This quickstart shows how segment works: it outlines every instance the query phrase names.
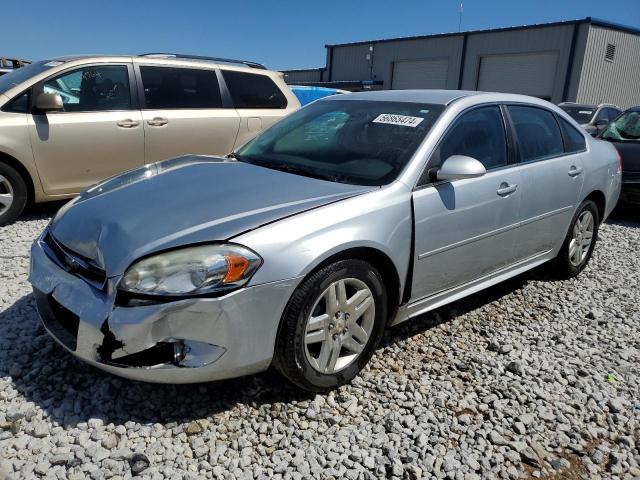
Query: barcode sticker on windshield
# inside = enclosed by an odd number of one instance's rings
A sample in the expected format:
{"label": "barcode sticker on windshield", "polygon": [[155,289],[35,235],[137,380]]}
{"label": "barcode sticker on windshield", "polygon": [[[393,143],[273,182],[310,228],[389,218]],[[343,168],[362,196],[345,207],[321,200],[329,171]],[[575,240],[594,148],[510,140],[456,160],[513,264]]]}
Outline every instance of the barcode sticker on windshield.
{"label": "barcode sticker on windshield", "polygon": [[582,110],[577,113],[582,114],[586,114],[590,115],[594,112],[593,111],[587,110]]}
{"label": "barcode sticker on windshield", "polygon": [[425,118],[409,116],[392,114],[381,114],[373,120],[373,123],[379,123],[395,125],[402,126],[406,126],[414,128],[420,124]]}

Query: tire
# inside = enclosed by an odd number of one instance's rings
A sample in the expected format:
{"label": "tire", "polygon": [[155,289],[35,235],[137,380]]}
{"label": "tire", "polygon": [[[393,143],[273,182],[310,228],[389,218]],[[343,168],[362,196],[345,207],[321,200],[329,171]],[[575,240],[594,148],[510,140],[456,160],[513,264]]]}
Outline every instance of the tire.
{"label": "tire", "polygon": [[0,162],[0,226],[6,225],[17,219],[24,209],[26,205],[28,197],[28,193],[26,184],[22,176],[12,167],[4,163]]}
{"label": "tire", "polygon": [[[383,333],[387,315],[387,297],[383,281],[378,271],[366,261],[352,259],[339,261],[322,268],[303,281],[293,294],[284,312],[277,338],[274,364],[281,374],[302,389],[313,392],[327,392],[351,381],[369,361]],[[329,305],[332,290],[337,298],[333,309]],[[340,295],[340,285],[344,285],[344,295]],[[312,314],[316,321],[309,324]],[[347,306],[345,299],[354,303]]]}
{"label": "tire", "polygon": [[[599,212],[595,202],[588,200],[583,202],[577,210],[572,220],[571,224],[559,253],[555,261],[555,270],[557,275],[561,278],[567,279],[575,277],[586,267],[592,255],[597,239],[600,220],[599,216]],[[579,221],[581,226],[585,221],[588,222],[590,217],[592,224],[589,240],[591,241],[587,247],[585,244],[589,229],[578,234],[578,230],[580,230]],[[578,252],[573,245],[580,245],[580,239],[584,240]]]}

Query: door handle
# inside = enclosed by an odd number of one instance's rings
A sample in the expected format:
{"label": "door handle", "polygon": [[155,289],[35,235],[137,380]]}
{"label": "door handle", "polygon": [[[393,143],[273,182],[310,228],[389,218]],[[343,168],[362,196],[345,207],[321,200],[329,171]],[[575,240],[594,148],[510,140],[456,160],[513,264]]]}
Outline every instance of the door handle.
{"label": "door handle", "polygon": [[151,126],[163,126],[167,124],[168,124],[168,119],[167,119],[163,117],[155,117],[152,119],[147,121],[147,124]]}
{"label": "door handle", "polygon": [[131,128],[135,127],[139,125],[139,122],[131,119],[125,119],[116,122],[117,126],[124,128]]}
{"label": "door handle", "polygon": [[502,182],[500,186],[496,193],[500,196],[507,196],[517,190],[517,184],[509,184],[505,182]]}
{"label": "door handle", "polygon": [[575,177],[579,175],[583,172],[583,168],[581,167],[571,166],[570,171],[569,169],[568,175],[572,177]]}

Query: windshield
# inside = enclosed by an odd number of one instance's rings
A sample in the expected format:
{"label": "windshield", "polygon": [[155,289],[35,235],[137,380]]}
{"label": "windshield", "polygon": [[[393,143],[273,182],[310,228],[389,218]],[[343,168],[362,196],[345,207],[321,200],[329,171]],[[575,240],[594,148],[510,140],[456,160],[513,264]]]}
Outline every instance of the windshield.
{"label": "windshield", "polygon": [[578,123],[581,124],[586,124],[590,122],[594,114],[596,109],[591,107],[585,106],[562,106],[561,104],[560,108],[562,109]]}
{"label": "windshield", "polygon": [[285,118],[241,148],[234,155],[238,160],[284,171],[337,182],[361,185],[383,185],[391,182],[399,175],[444,108],[442,105],[420,104],[416,103],[348,100],[317,101]]}
{"label": "windshield", "polygon": [[623,142],[640,142],[640,111],[633,111],[624,113],[608,125],[601,138],[608,140]]}
{"label": "windshield", "polygon": [[16,86],[28,79],[49,69],[62,63],[58,61],[50,61],[46,60],[33,63],[20,68],[15,69],[1,76],[0,77],[0,94],[3,93]]}

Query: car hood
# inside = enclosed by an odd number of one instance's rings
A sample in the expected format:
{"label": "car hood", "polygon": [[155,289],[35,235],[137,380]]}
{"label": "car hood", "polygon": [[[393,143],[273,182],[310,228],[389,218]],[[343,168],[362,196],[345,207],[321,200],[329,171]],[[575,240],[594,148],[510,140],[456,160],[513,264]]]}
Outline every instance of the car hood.
{"label": "car hood", "polygon": [[184,245],[227,240],[239,234],[285,217],[378,188],[350,185],[315,179],[221,158],[192,156],[165,161],[121,174],[91,188],[62,208],[48,227],[54,238],[65,247],[106,272],[109,277],[120,276],[133,261],[151,253]]}

